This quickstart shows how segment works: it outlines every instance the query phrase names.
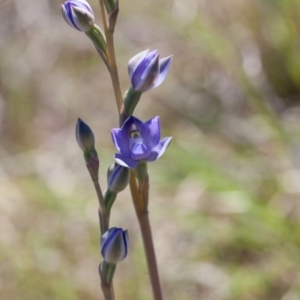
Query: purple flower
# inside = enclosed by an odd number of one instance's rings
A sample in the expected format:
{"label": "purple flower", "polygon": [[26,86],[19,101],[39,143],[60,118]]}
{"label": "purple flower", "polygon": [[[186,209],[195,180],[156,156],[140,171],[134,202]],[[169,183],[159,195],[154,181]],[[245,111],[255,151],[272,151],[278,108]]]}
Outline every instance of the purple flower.
{"label": "purple flower", "polygon": [[127,230],[122,230],[124,229],[120,228],[113,227],[106,231],[101,240],[101,255],[103,256],[104,260],[110,263],[117,263],[124,259],[127,256],[129,239]]}
{"label": "purple flower", "polygon": [[114,156],[116,162],[120,165],[130,168],[135,168],[141,160],[148,161],[155,161],[163,154],[171,141],[172,137],[167,137],[160,140],[160,134],[161,130],[160,125],[160,120],[158,116],[151,119],[144,123],[138,119],[132,116],[129,116],[124,123],[121,129],[117,128],[112,129],[111,133],[113,142],[115,146],[120,153]]}
{"label": "purple flower", "polygon": [[62,6],[62,13],[64,18],[69,25],[77,30],[86,32],[92,28],[94,24],[94,14],[91,7],[86,0],[67,0]]}
{"label": "purple flower", "polygon": [[167,57],[159,60],[159,54],[157,50],[151,51],[147,50],[142,52],[131,58],[128,64],[128,71],[132,86],[134,90],[141,92],[145,92],[158,86],[163,82],[168,72],[172,58],[172,56]]}

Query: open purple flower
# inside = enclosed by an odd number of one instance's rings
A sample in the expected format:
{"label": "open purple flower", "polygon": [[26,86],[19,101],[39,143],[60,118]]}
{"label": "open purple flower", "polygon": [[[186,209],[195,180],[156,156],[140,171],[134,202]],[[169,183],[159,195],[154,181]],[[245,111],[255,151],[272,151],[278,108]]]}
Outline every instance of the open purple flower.
{"label": "open purple flower", "polygon": [[140,120],[132,116],[129,116],[124,123],[121,129],[117,128],[112,129],[111,134],[114,145],[120,153],[115,154],[114,158],[117,163],[128,168],[135,168],[141,160],[148,161],[148,162],[157,160],[165,151],[171,141],[172,137],[167,137],[160,140],[160,134],[161,130],[160,125],[160,120],[158,116],[151,119],[144,123]]}
{"label": "open purple flower", "polygon": [[86,32],[92,28],[94,24],[94,14],[91,7],[87,1],[83,0],[67,0],[62,6],[62,13],[64,18],[69,25],[77,30]]}
{"label": "open purple flower", "polygon": [[142,52],[131,58],[128,64],[128,71],[131,82],[133,89],[142,93],[152,89],[160,85],[164,80],[168,72],[172,58],[172,56],[167,57],[159,60],[159,54],[157,50],[151,51],[147,50]]}

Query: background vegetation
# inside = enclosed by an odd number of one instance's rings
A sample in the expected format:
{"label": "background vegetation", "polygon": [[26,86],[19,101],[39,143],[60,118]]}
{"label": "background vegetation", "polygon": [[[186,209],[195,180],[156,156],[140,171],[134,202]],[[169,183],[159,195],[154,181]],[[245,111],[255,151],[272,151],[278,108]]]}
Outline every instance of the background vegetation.
{"label": "background vegetation", "polygon": [[[146,1],[122,0],[116,35],[116,49],[123,92],[128,88],[127,62],[135,54],[145,49],[159,49],[162,57],[174,53],[174,59],[167,79],[162,86],[144,95],[136,111],[138,117],[145,120],[159,114],[163,125],[162,136],[173,135],[174,140],[163,158],[150,165],[151,179],[151,199],[150,208],[158,260],[166,298],[171,300],[300,300],[300,119],[300,4],[299,0],[184,0],[152,0]],[[61,0],[1,0],[0,6],[0,298],[14,300],[50,299],[69,300],[101,300],[97,270],[100,259],[96,197],[74,135],[76,121],[79,116],[93,128],[97,139],[97,148],[101,158],[101,182],[104,190],[106,169],[111,162],[114,151],[109,132],[117,123],[116,110],[108,74],[89,40],[64,22],[60,10]],[[129,257],[118,266],[115,283],[117,300],[152,300],[140,236],[128,190],[119,196],[113,209],[111,224],[129,229],[131,242]],[[101,21],[97,0],[91,0],[99,26]]]}

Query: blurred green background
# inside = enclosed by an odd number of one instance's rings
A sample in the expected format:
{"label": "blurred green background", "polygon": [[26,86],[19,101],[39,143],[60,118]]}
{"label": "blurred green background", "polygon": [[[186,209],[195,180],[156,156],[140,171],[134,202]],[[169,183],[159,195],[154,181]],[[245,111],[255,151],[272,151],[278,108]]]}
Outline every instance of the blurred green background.
{"label": "blurred green background", "polygon": [[[120,0],[120,13],[115,35],[116,52],[123,92],[128,88],[127,62],[135,54],[146,49],[158,49],[163,57],[174,53],[174,59],[166,81],[158,88],[145,94],[137,107],[136,116],[144,120],[160,114],[163,136],[173,135],[174,140],[164,156],[149,166],[151,175],[151,193],[150,212],[159,267],[166,299],[173,300],[300,300],[300,39],[300,0],[163,0]],[[115,150],[110,139],[110,129],[117,126],[116,108],[108,74],[87,36],[68,26],[61,16],[60,0],[0,0],[0,290],[0,300],[33,300],[37,299],[86,300],[102,299],[97,271],[100,260],[97,201],[81,152],[76,143],[74,131],[78,116],[91,126],[96,136],[98,152],[101,158],[101,186],[106,187],[105,175]],[[110,219],[112,225],[129,229],[131,243],[128,258],[118,265],[115,280],[116,300],[152,300],[151,292],[139,230],[128,190],[118,196]],[[101,25],[98,1],[91,0],[97,23]]]}

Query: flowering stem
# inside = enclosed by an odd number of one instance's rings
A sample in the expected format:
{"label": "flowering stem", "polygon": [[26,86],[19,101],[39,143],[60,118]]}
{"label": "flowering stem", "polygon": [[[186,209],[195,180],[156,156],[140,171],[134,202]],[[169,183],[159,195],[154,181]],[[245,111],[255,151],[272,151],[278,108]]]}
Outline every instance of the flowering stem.
{"label": "flowering stem", "polygon": [[[142,235],[143,242],[146,255],[147,263],[153,294],[155,300],[164,300],[163,296],[160,282],[155,253],[151,229],[148,212],[147,205],[148,199],[145,199],[140,192],[140,190],[137,186],[137,184],[134,172],[131,169],[130,178],[130,188],[133,201],[140,228]],[[145,186],[147,190],[146,194],[148,198],[149,185],[147,183]],[[148,175],[146,181],[148,183]]]}
{"label": "flowering stem", "polygon": [[[109,70],[111,78],[115,96],[117,107],[119,112],[122,100],[122,96],[119,79],[115,56],[113,38],[113,32],[109,31],[107,17],[106,17],[104,1],[103,0],[99,0],[100,7],[103,23],[104,31],[106,39],[107,45],[107,50]],[[114,300],[114,292],[112,280],[109,284],[106,282],[101,274],[101,264],[99,268],[99,273],[101,281],[101,288],[104,294],[105,300]],[[109,218],[105,217],[106,221],[107,229],[108,227]],[[105,210],[105,205],[103,200],[104,208]]]}
{"label": "flowering stem", "polygon": [[108,29],[108,24],[105,12],[105,7],[104,2],[103,0],[99,0],[100,9],[101,11],[101,15],[103,23],[103,27],[105,32],[105,34]]}
{"label": "flowering stem", "polygon": [[[162,290],[161,288],[158,271],[150,224],[148,214],[147,206],[148,202],[149,181],[148,174],[145,181],[145,186],[141,189],[141,184],[138,190],[136,178],[134,172],[130,169],[130,189],[136,213],[139,223],[143,241],[152,288],[153,294],[155,300],[163,300]],[[119,115],[120,125],[121,126],[125,120],[128,113],[124,107],[118,72],[115,55],[113,34],[114,32],[114,28],[109,27],[105,12],[105,8],[103,0],[99,0],[103,22],[104,31],[106,39],[107,47],[109,69],[113,87],[117,107]],[[129,115],[131,115],[140,97],[140,94],[129,93],[137,97],[135,103],[129,110]],[[102,289],[106,300],[108,299],[105,294],[107,290],[105,288],[107,283],[101,280]],[[132,90],[128,91],[132,93]]]}
{"label": "flowering stem", "polygon": [[[107,212],[105,205],[105,203],[101,189],[98,179],[97,180],[93,180],[94,186],[96,191],[99,204],[99,211],[98,209],[99,220],[100,226],[101,236],[108,230],[109,226],[109,215],[105,212]],[[102,274],[102,269],[100,263],[99,270],[99,274],[101,282],[101,287],[105,300],[114,300],[114,293],[112,279],[109,283],[105,278],[104,274]],[[106,267],[105,272],[107,271]]]}
{"label": "flowering stem", "polygon": [[118,112],[120,112],[122,103],[122,99],[123,99],[121,90],[117,66],[116,61],[113,36],[114,30],[113,28],[109,28],[107,19],[105,11],[105,8],[103,0],[99,0],[99,1],[103,23],[104,31],[106,39],[107,47],[108,59],[109,69],[113,87],[116,103],[118,110]]}
{"label": "flowering stem", "polygon": [[122,93],[121,91],[119,78],[118,71],[116,63],[115,52],[114,48],[113,31],[109,30],[105,32],[107,40],[107,48],[109,55],[109,57],[110,73],[113,85],[114,93],[118,110],[119,111],[120,111],[122,102]]}

